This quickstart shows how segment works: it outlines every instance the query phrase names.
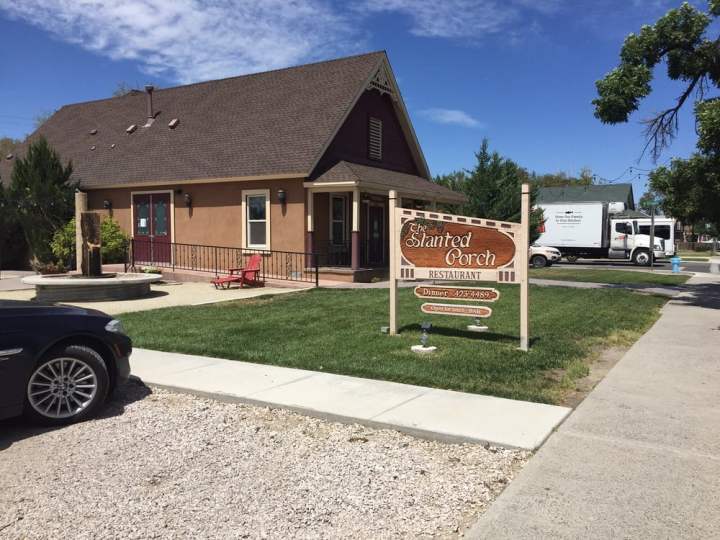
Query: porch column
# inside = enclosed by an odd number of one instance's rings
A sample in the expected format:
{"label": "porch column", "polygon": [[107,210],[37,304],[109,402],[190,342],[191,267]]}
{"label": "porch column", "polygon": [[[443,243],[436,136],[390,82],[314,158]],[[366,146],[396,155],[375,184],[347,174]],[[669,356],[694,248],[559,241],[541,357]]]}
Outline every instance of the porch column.
{"label": "porch column", "polygon": [[[307,200],[306,207],[307,211],[306,222],[306,252],[312,254],[314,250],[314,193],[311,189],[307,189]],[[312,255],[307,262],[308,266],[313,266],[314,263]]]}
{"label": "porch column", "polygon": [[360,266],[360,252],[359,237],[360,215],[360,191],[358,187],[353,190],[352,203],[352,220],[351,243],[351,268],[356,271]]}
{"label": "porch column", "polygon": [[76,270],[80,272],[82,265],[82,259],[83,241],[81,229],[81,213],[87,212],[88,208],[87,197],[87,193],[77,190],[75,191],[75,239],[76,261]]}

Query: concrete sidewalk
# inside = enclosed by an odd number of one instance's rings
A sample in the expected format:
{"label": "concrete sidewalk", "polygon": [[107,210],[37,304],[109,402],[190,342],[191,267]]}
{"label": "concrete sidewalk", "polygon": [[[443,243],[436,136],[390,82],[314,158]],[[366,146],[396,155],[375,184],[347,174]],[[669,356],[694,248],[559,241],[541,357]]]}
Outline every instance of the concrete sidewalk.
{"label": "concrete sidewalk", "polygon": [[[237,300],[244,300],[261,296],[293,293],[300,289],[272,287],[246,288],[216,289],[208,283],[193,282],[177,283],[160,282],[151,285],[151,294],[145,297],[128,300],[105,301],[95,302],[64,302],[67,304],[102,311],[110,315],[170,307],[202,305]],[[28,290],[15,290],[3,291],[0,283],[0,299],[15,300],[32,300],[35,296],[35,291],[33,286]]]}
{"label": "concrete sidewalk", "polygon": [[205,396],[290,409],[306,414],[339,421],[358,423],[375,427],[386,427],[428,438],[457,442],[479,442],[533,450],[539,447],[570,412],[568,408],[437,389],[302,370],[190,355],[135,349],[131,358],[132,372],[146,383]]}
{"label": "concrete sidewalk", "polygon": [[695,277],[688,282],[690,290],[669,302],[658,322],[631,349],[549,440],[469,532],[471,538],[720,538],[720,343],[720,280]]}

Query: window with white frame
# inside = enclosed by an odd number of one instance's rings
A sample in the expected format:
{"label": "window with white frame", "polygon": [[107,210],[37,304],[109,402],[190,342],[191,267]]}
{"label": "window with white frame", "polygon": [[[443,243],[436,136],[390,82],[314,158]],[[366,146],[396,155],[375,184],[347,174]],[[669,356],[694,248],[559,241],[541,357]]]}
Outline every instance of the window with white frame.
{"label": "window with white frame", "polygon": [[264,190],[244,190],[242,193],[242,202],[244,226],[245,230],[243,236],[243,247],[254,249],[270,250],[270,190]]}
{"label": "window with white frame", "polygon": [[331,229],[331,240],[334,245],[344,245],[346,242],[346,213],[347,200],[345,196],[341,195],[331,195],[331,221],[330,225]]}

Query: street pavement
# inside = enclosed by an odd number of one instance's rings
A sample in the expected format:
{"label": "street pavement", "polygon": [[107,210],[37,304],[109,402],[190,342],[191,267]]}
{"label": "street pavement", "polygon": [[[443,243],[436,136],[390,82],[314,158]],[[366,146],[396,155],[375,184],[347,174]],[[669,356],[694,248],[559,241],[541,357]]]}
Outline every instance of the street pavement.
{"label": "street pavement", "polygon": [[[633,263],[628,261],[609,261],[605,259],[592,260],[588,259],[579,259],[577,263],[569,263],[564,260],[553,264],[553,267],[566,268],[581,268],[604,269],[627,270],[650,271],[649,267],[639,267]],[[681,261],[681,270],[684,272],[690,272],[709,273],[711,270],[709,261]],[[671,271],[672,267],[668,258],[655,262],[653,269],[667,271]]]}
{"label": "street pavement", "polygon": [[694,277],[688,282],[689,290],[667,304],[660,319],[632,348],[548,440],[501,496],[468,532],[470,538],[517,539],[546,538],[720,538],[720,331],[720,278]]}

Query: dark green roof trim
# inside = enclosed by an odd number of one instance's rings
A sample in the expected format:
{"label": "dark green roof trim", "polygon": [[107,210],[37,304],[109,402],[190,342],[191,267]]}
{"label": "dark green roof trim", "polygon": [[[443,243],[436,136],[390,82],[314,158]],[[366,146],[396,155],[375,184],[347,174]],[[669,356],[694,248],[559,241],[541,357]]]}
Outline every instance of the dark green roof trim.
{"label": "dark green roof trim", "polygon": [[[649,219],[651,216],[641,211],[630,209],[620,213],[614,214],[613,213],[613,217],[623,219],[621,218],[630,219]],[[655,216],[658,217],[660,216]]]}
{"label": "dark green roof trim", "polygon": [[634,210],[635,208],[632,184],[615,184],[580,186],[550,187],[543,187],[539,188],[537,198],[537,203],[580,202],[625,202],[627,208]]}

